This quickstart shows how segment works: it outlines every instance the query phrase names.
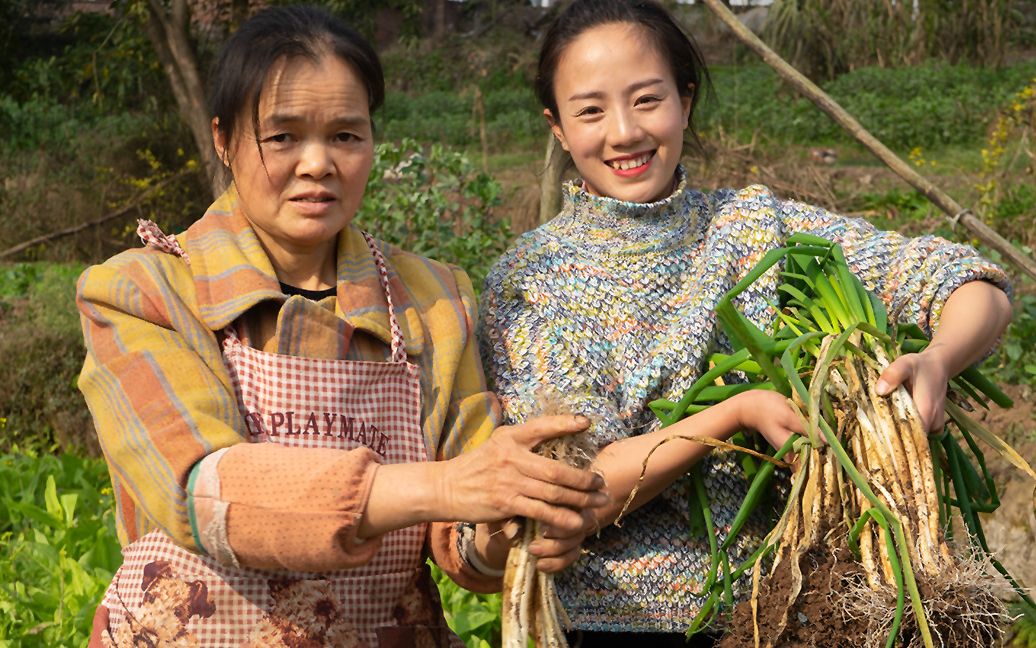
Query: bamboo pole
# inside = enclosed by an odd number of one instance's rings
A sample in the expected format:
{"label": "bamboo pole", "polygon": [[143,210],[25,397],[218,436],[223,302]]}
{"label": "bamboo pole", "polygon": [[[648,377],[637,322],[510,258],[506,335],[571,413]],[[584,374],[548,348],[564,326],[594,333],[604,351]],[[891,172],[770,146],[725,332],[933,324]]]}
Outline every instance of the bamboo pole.
{"label": "bamboo pole", "polygon": [[864,128],[861,124],[827,94],[778,55],[742,24],[721,0],[702,0],[705,5],[745,44],[786,81],[847,131],[905,181],[921,193],[946,214],[952,226],[962,223],[980,241],[999,252],[1032,278],[1036,279],[1036,262],[1019,250],[946,193],[922,176]]}
{"label": "bamboo pole", "polygon": [[540,192],[539,224],[543,224],[555,216],[561,208],[561,181],[564,169],[564,151],[553,134],[549,132],[547,145],[545,153],[543,174],[541,179]]}

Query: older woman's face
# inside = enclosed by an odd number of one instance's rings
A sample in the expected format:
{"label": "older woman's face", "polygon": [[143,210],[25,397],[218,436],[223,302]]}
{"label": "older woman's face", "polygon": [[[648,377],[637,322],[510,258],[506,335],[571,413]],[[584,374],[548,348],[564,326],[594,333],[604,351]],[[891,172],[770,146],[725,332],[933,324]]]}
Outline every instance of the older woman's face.
{"label": "older woman's face", "polygon": [[235,137],[228,156],[224,156],[224,142],[213,124],[217,152],[229,161],[243,211],[274,262],[332,249],[337,234],[350,223],[362,199],[373,158],[372,128],[365,85],[351,66],[333,54],[325,54],[315,61],[300,57],[282,60],[268,75],[260,101],[258,135],[262,156],[252,135],[250,107],[240,122],[242,133]]}

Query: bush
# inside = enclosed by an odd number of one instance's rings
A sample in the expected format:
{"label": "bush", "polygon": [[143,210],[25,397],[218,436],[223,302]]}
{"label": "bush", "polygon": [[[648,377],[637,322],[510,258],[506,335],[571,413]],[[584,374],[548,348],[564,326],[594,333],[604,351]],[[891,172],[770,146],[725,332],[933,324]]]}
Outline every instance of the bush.
{"label": "bush", "polygon": [[85,353],[74,301],[75,280],[84,267],[79,264],[24,263],[0,268],[0,381],[5,387],[0,393],[0,416],[5,422],[3,433],[0,437],[0,451],[9,452],[15,447],[41,454],[60,449],[76,449],[96,455],[99,451],[90,414],[76,384]]}
{"label": "bush", "polygon": [[0,627],[0,644],[29,647],[86,646],[93,613],[121,560],[112,511],[113,505],[106,468],[103,462],[65,454],[60,457],[28,455],[0,455]]}
{"label": "bush", "polygon": [[494,218],[492,210],[500,204],[500,185],[486,174],[477,171],[465,155],[436,145],[425,150],[414,140],[405,140],[399,144],[381,144],[376,147],[374,163],[364,200],[356,218],[357,223],[378,237],[415,253],[460,266],[469,274],[478,290],[491,264],[505,249],[510,237],[508,224]]}

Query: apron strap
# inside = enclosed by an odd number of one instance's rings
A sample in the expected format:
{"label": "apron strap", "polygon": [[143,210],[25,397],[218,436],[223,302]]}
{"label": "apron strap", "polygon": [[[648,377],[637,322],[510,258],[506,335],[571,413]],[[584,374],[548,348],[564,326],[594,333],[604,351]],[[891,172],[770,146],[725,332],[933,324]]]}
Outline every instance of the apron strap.
{"label": "apron strap", "polygon": [[151,248],[157,249],[161,251],[181,257],[190,266],[190,260],[188,255],[179,244],[175,236],[164,234],[155,222],[150,220],[142,219],[138,219],[138,226],[136,232],[145,246]]}
{"label": "apron strap", "polygon": [[393,362],[406,362],[406,354],[402,332],[395,314],[390,288],[386,263],[380,250],[372,236],[365,231],[361,232],[371,252],[375,262],[388,306],[388,316],[391,334],[391,353]]}

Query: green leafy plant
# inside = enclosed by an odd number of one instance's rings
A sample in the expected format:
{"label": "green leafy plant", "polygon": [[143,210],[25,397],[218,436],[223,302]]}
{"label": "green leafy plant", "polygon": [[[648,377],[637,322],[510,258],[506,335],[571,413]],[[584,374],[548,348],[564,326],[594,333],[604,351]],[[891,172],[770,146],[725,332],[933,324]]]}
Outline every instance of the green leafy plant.
{"label": "green leafy plant", "polygon": [[6,386],[0,393],[0,415],[6,419],[6,428],[0,438],[0,451],[10,451],[14,445],[37,454],[75,448],[96,454],[98,449],[87,407],[75,384],[85,353],[74,301],[76,279],[83,269],[83,264],[58,264],[35,262],[0,266],[0,382]]}
{"label": "green leafy plant", "polygon": [[374,165],[362,205],[356,218],[358,224],[378,237],[421,255],[457,265],[466,270],[478,291],[491,263],[504,251],[509,238],[508,224],[493,217],[493,209],[500,204],[500,185],[488,175],[477,170],[466,155],[435,144],[425,149],[413,140],[405,139],[399,144],[379,144],[376,148]]}
{"label": "green leafy plant", "polygon": [[446,619],[449,626],[465,643],[468,648],[490,648],[500,645],[501,629],[501,598],[499,594],[482,595],[471,592],[457,585],[433,565],[433,577],[437,583]]}
{"label": "green leafy plant", "polygon": [[105,464],[99,460],[83,459],[71,454],[61,456],[21,454],[0,455],[0,644],[40,647],[85,645],[94,611],[121,560],[112,511],[113,506]]}

